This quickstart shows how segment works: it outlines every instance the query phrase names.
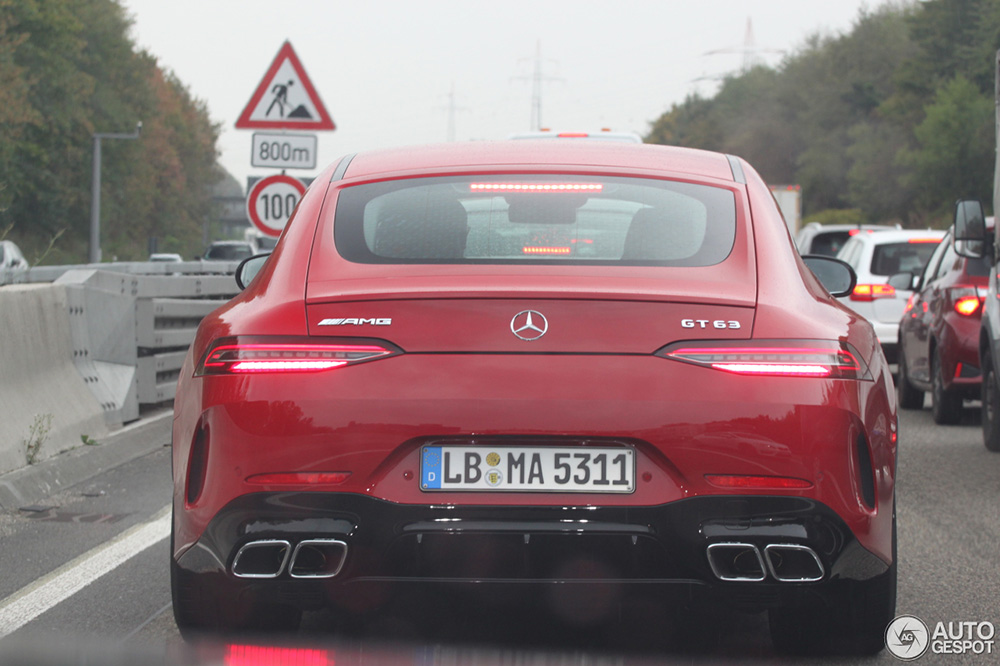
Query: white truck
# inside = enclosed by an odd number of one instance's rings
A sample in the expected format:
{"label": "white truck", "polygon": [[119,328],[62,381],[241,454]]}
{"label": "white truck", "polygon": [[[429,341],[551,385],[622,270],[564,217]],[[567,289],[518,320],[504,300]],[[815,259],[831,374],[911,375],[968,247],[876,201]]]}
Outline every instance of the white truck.
{"label": "white truck", "polygon": [[801,225],[801,185],[783,185],[770,185],[771,192],[777,203],[792,236],[795,237]]}

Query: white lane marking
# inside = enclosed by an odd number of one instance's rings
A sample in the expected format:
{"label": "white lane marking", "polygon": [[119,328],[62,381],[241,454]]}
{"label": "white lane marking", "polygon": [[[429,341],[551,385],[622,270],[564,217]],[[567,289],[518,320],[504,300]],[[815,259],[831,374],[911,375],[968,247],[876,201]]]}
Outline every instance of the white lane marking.
{"label": "white lane marking", "polygon": [[85,553],[8,597],[0,602],[0,638],[6,637],[136,555],[169,536],[171,516],[170,505],[156,513],[148,522],[137,525],[124,532],[112,540]]}

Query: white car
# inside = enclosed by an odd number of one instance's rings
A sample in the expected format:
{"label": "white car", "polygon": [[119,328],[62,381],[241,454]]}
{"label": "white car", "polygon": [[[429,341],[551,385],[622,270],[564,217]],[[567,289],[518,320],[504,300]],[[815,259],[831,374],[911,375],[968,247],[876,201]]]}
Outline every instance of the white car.
{"label": "white car", "polygon": [[614,141],[633,143],[643,143],[642,137],[634,132],[617,132],[603,127],[600,131],[553,131],[546,128],[536,131],[515,133],[508,136],[507,139],[580,139]]}
{"label": "white car", "polygon": [[801,255],[812,255],[835,256],[838,252],[851,237],[860,233],[871,233],[878,230],[901,229],[898,225],[894,227],[885,225],[865,224],[860,225],[844,224],[833,224],[823,225],[817,222],[810,222],[799,230],[795,238],[795,243]]}
{"label": "white car", "polygon": [[152,253],[149,258],[149,262],[164,262],[171,263],[182,262],[183,260],[182,255],[175,253]]}
{"label": "white car", "polygon": [[13,241],[3,240],[0,243],[0,269],[25,270],[29,267],[28,263],[20,249]]}
{"label": "white car", "polygon": [[890,363],[895,363],[898,356],[898,326],[912,290],[897,289],[888,284],[889,277],[898,273],[907,272],[920,276],[929,259],[944,236],[946,231],[928,230],[884,230],[852,235],[835,257],[851,265],[857,275],[857,284],[850,295],[838,300],[870,321]]}

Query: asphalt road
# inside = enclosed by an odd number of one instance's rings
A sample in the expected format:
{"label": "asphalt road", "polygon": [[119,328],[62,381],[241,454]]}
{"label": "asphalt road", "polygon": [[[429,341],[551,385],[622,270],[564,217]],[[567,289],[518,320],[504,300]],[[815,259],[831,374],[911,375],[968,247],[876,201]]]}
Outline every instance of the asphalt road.
{"label": "asphalt road", "polygon": [[[0,513],[0,664],[96,664],[255,663],[225,657],[227,646],[187,645],[179,638],[170,609],[167,536],[170,489],[170,455],[165,435],[162,442],[148,442],[148,453],[28,506]],[[720,628],[718,640],[708,645],[679,647],[671,622],[654,609],[640,609],[598,626],[555,625],[528,609],[517,617],[457,612],[441,600],[428,599],[415,611],[398,612],[347,636],[335,634],[331,617],[322,612],[308,614],[294,644],[324,651],[329,663],[614,663],[798,663],[773,655],[764,615],[721,614],[710,619]],[[901,413],[898,488],[899,586],[898,613],[918,616],[933,630],[937,622],[1000,622],[1000,575],[1000,455],[987,453],[981,442],[977,405],[967,405],[962,426],[935,426],[928,410]],[[1000,655],[925,654],[918,663],[965,664],[1000,663]],[[885,651],[871,660],[827,659],[820,663],[898,663]],[[309,660],[321,653],[301,653],[299,663],[326,663]]]}

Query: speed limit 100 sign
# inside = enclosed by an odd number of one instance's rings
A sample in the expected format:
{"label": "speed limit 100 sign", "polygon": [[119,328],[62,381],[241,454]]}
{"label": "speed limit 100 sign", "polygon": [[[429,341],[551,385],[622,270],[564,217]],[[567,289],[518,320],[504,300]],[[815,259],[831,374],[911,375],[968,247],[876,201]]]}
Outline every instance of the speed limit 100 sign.
{"label": "speed limit 100 sign", "polygon": [[287,175],[275,175],[261,179],[251,188],[247,201],[247,211],[249,218],[256,228],[267,236],[278,237],[288,220],[292,211],[305,192],[305,185],[297,179]]}

